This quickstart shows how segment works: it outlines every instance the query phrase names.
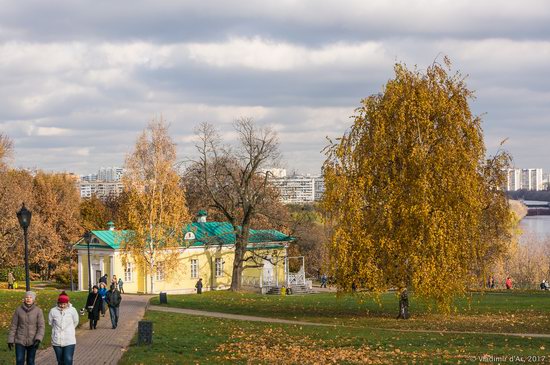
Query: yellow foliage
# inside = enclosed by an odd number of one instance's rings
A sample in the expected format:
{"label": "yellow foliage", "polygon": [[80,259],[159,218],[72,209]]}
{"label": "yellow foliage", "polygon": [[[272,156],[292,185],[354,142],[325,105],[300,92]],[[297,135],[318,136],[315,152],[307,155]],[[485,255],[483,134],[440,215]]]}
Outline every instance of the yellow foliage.
{"label": "yellow foliage", "polygon": [[419,297],[435,299],[441,308],[448,310],[453,296],[463,293],[472,279],[486,274],[487,264],[505,252],[510,236],[511,215],[502,188],[504,179],[503,168],[508,164],[508,155],[502,152],[486,161],[480,118],[471,115],[468,102],[472,95],[460,74],[449,75],[450,63],[445,59],[446,67],[435,63],[423,73],[409,70],[402,64],[395,65],[395,77],[386,84],[383,92],[364,99],[356,112],[351,130],[327,148],[327,158],[323,169],[326,187],[323,206],[333,227],[331,250],[332,268],[340,289],[350,290],[352,285],[375,292],[385,291],[389,288],[411,287]]}
{"label": "yellow foliage", "polygon": [[126,255],[130,255],[141,268],[147,270],[150,276],[150,290],[154,292],[154,276],[155,270],[163,270],[168,278],[178,266],[179,252],[180,245],[183,240],[183,225],[190,221],[186,203],[184,190],[180,187],[180,178],[176,169],[176,153],[175,146],[168,133],[168,126],[161,120],[151,122],[146,130],[138,137],[134,151],[126,160],[126,172],[123,179],[124,188],[127,195],[125,210],[130,232],[122,236],[122,247]]}

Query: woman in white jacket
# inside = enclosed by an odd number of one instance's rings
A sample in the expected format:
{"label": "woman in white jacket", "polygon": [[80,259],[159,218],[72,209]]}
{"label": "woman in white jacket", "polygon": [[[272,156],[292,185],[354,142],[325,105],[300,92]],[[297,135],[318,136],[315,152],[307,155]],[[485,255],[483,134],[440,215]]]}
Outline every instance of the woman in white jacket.
{"label": "woman in white jacket", "polygon": [[51,309],[49,313],[48,319],[52,329],[51,342],[57,358],[58,365],[72,365],[76,342],[75,330],[79,322],[79,317],[75,308],[70,304],[68,295],[63,291],[59,296],[57,306]]}

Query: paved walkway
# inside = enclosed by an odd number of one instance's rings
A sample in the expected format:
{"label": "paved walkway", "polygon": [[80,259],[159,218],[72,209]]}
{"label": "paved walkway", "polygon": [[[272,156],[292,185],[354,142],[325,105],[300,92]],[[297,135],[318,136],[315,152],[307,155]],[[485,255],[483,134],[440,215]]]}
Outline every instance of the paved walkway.
{"label": "paved walkway", "polygon": [[[146,309],[148,301],[152,296],[146,295],[123,295],[120,310],[120,319],[117,329],[112,329],[111,323],[108,311],[103,318],[101,316],[96,330],[89,330],[87,315],[80,316],[80,322],[81,326],[77,331],[77,342],[74,360],[74,365],[116,365],[129,345],[132,338],[137,330],[137,322],[142,319]],[[36,362],[37,365],[52,365],[56,363],[55,355],[52,347],[40,351],[37,355]]]}
{"label": "paved walkway", "polygon": [[[218,312],[212,312],[199,310],[158,306],[149,306],[148,309],[150,310],[201,316],[239,320],[252,321],[268,323],[278,323],[296,325],[306,325],[313,326],[334,327],[361,328],[363,327],[334,324],[288,320],[275,318],[241,315]],[[467,331],[439,330],[431,330],[390,328],[368,327],[372,330],[391,331],[403,332],[424,333],[451,334],[489,335],[495,335],[519,337],[546,338],[550,338],[550,334],[520,333],[481,332]]]}

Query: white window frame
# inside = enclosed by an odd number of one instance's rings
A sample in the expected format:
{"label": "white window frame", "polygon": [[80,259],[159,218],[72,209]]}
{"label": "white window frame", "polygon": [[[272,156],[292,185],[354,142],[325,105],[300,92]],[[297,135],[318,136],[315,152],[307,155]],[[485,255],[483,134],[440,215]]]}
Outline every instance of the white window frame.
{"label": "white window frame", "polygon": [[198,276],[198,259],[191,259],[190,262],[190,270],[191,278],[197,278]]}
{"label": "white window frame", "polygon": [[216,258],[215,261],[215,276],[218,277],[223,277],[224,270],[223,269],[223,259],[221,258]]}
{"label": "white window frame", "polygon": [[165,279],[165,267],[164,262],[159,262],[158,264],[157,262],[157,267],[155,275],[155,280],[158,281],[164,281]]}
{"label": "white window frame", "polygon": [[127,262],[125,268],[124,272],[124,276],[125,282],[133,282],[133,265],[131,262]]}

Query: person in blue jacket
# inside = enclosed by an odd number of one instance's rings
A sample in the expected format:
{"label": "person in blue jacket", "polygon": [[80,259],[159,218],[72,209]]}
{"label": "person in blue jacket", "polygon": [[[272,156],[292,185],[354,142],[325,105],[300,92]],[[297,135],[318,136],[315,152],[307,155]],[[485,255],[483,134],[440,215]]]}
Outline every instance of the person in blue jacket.
{"label": "person in blue jacket", "polygon": [[99,288],[98,293],[102,300],[101,309],[101,313],[103,317],[105,316],[107,303],[106,302],[106,298],[108,290],[107,291],[105,283],[101,282],[99,285]]}

